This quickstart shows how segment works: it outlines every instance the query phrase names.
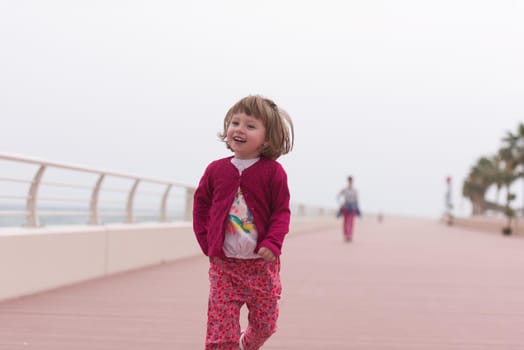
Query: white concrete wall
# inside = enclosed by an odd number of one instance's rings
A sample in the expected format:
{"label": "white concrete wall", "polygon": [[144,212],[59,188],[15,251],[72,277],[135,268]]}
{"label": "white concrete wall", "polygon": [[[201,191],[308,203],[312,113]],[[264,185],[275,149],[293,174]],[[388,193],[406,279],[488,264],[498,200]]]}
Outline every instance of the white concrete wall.
{"label": "white concrete wall", "polygon": [[0,300],[7,298],[28,294],[66,284],[97,277],[104,274],[105,266],[105,257],[106,253],[105,246],[106,234],[103,229],[92,229],[78,228],[65,232],[59,229],[53,231],[40,229],[30,230],[17,230],[16,234],[10,235],[3,232],[0,236]]}
{"label": "white concrete wall", "polygon": [[182,258],[194,256],[202,253],[193,233],[191,222],[183,222],[185,223],[171,224],[133,225],[121,225],[112,227],[108,230],[107,241],[107,267],[105,273],[110,274],[141,267]]}
{"label": "white concrete wall", "polygon": [[[91,226],[62,226],[32,229],[14,228],[0,230],[0,300],[22,296],[111,274],[201,254],[200,249],[193,234],[191,222],[182,223]],[[317,229],[338,226],[339,222],[331,217],[306,217],[294,218],[291,225],[290,234],[312,231]]]}

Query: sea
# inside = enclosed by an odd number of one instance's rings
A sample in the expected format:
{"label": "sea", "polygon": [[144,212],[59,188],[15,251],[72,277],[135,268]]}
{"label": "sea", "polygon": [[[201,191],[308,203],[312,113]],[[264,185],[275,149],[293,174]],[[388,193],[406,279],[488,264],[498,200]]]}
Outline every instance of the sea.
{"label": "sea", "polygon": [[[38,210],[47,214],[38,216],[39,227],[63,225],[89,225],[89,214],[85,208],[65,207],[49,207],[38,208]],[[8,215],[5,213],[16,211],[25,211],[25,208],[11,205],[0,204],[0,228],[17,227],[27,227],[26,217],[24,214]],[[134,218],[134,223],[159,222],[160,218],[159,210],[153,210],[149,208],[137,208]],[[104,210],[100,209],[100,224],[108,224],[125,223],[127,219],[124,209],[120,215],[114,209],[110,209],[111,215],[104,215]],[[170,222],[182,221],[184,217],[184,213],[182,208],[176,208],[168,214],[167,221]]]}

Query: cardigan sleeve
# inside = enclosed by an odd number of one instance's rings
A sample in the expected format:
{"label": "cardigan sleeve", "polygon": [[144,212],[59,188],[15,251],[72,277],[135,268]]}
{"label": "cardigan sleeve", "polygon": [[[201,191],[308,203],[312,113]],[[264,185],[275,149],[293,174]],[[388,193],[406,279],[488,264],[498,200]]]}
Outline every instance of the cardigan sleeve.
{"label": "cardigan sleeve", "polygon": [[209,225],[210,210],[212,199],[212,188],[210,178],[210,166],[208,166],[205,171],[199,183],[194,195],[193,202],[193,229],[197,240],[201,248],[202,252],[206,255],[208,254],[208,244],[207,237]]}
{"label": "cardigan sleeve", "polygon": [[271,181],[271,204],[270,202],[271,212],[267,233],[265,239],[260,243],[260,247],[266,247],[272,251],[275,256],[280,256],[283,243],[285,236],[289,231],[290,217],[290,210],[289,206],[290,198],[290,194],[287,181],[287,175],[280,163],[276,168]]}

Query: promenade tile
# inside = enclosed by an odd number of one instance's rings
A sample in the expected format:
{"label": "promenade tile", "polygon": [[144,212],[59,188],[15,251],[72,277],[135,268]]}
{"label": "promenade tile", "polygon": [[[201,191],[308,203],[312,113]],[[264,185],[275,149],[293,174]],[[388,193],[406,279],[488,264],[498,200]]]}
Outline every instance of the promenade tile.
{"label": "promenade tile", "polygon": [[[278,332],[269,340],[263,349],[317,349],[398,350],[402,349],[433,350],[511,350],[524,349],[524,240],[444,226],[433,220],[388,218],[381,224],[369,217],[356,221],[356,236],[352,243],[344,243],[338,228],[290,235],[286,241],[282,258],[283,295]],[[87,282],[23,298],[0,302],[0,350],[32,349],[45,350],[63,350],[203,349],[207,302],[207,260],[203,257],[195,257]]]}

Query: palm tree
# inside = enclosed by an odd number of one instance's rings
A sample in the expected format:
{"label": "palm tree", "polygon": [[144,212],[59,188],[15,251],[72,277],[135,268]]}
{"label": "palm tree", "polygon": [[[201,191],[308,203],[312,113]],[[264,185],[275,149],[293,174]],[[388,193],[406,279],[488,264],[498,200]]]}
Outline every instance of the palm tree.
{"label": "palm tree", "polygon": [[487,190],[492,184],[496,182],[496,176],[498,171],[498,167],[493,158],[481,157],[471,169],[467,178],[464,182],[462,191],[464,196],[470,199],[473,208],[472,215],[479,215],[484,214],[487,208],[487,203],[485,199],[485,194]]}
{"label": "palm tree", "polygon": [[511,153],[511,159],[515,161],[517,165],[524,165],[524,124],[520,123],[517,127],[517,131],[514,135],[512,132],[507,132],[505,137],[502,139],[504,148],[509,149]]}
{"label": "palm tree", "polygon": [[509,163],[500,169],[499,179],[506,189],[506,200],[504,208],[504,214],[507,219],[507,226],[503,229],[503,233],[507,234],[511,234],[511,222],[515,215],[515,210],[511,207],[511,203],[515,198],[515,194],[511,192],[510,188],[512,183],[519,178],[519,174],[515,172],[514,164]]}
{"label": "palm tree", "polygon": [[[469,198],[473,207],[473,215],[477,215],[484,214],[487,209],[499,211],[504,213],[508,219],[508,227],[510,226],[512,218],[516,215],[511,206],[511,201],[515,199],[515,195],[511,191],[511,186],[514,181],[520,177],[524,178],[524,124],[520,123],[517,128],[517,133],[508,132],[502,140],[503,146],[494,157],[481,157],[471,169],[466,180],[463,182],[463,196]],[[497,191],[496,202],[490,202],[485,199],[486,192],[491,185],[496,185]],[[499,192],[503,186],[506,191],[506,200],[504,205],[498,204]]]}
{"label": "palm tree", "polygon": [[475,178],[470,175],[464,182],[462,192],[463,196],[471,200],[472,206],[472,215],[482,215],[485,211],[485,203],[484,196],[485,190],[478,179]]}
{"label": "palm tree", "polygon": [[515,134],[511,132],[507,132],[506,136],[502,139],[503,147],[499,151],[499,156],[501,160],[505,162],[506,172],[513,172],[515,176],[514,180],[520,177],[524,177],[524,124],[520,123],[517,127],[517,131]]}
{"label": "palm tree", "polygon": [[496,187],[496,192],[495,203],[499,203],[500,191],[504,183],[501,174],[503,167],[504,162],[500,154],[496,154],[498,155],[493,156],[492,160],[494,164],[497,171],[494,177],[494,183]]}

